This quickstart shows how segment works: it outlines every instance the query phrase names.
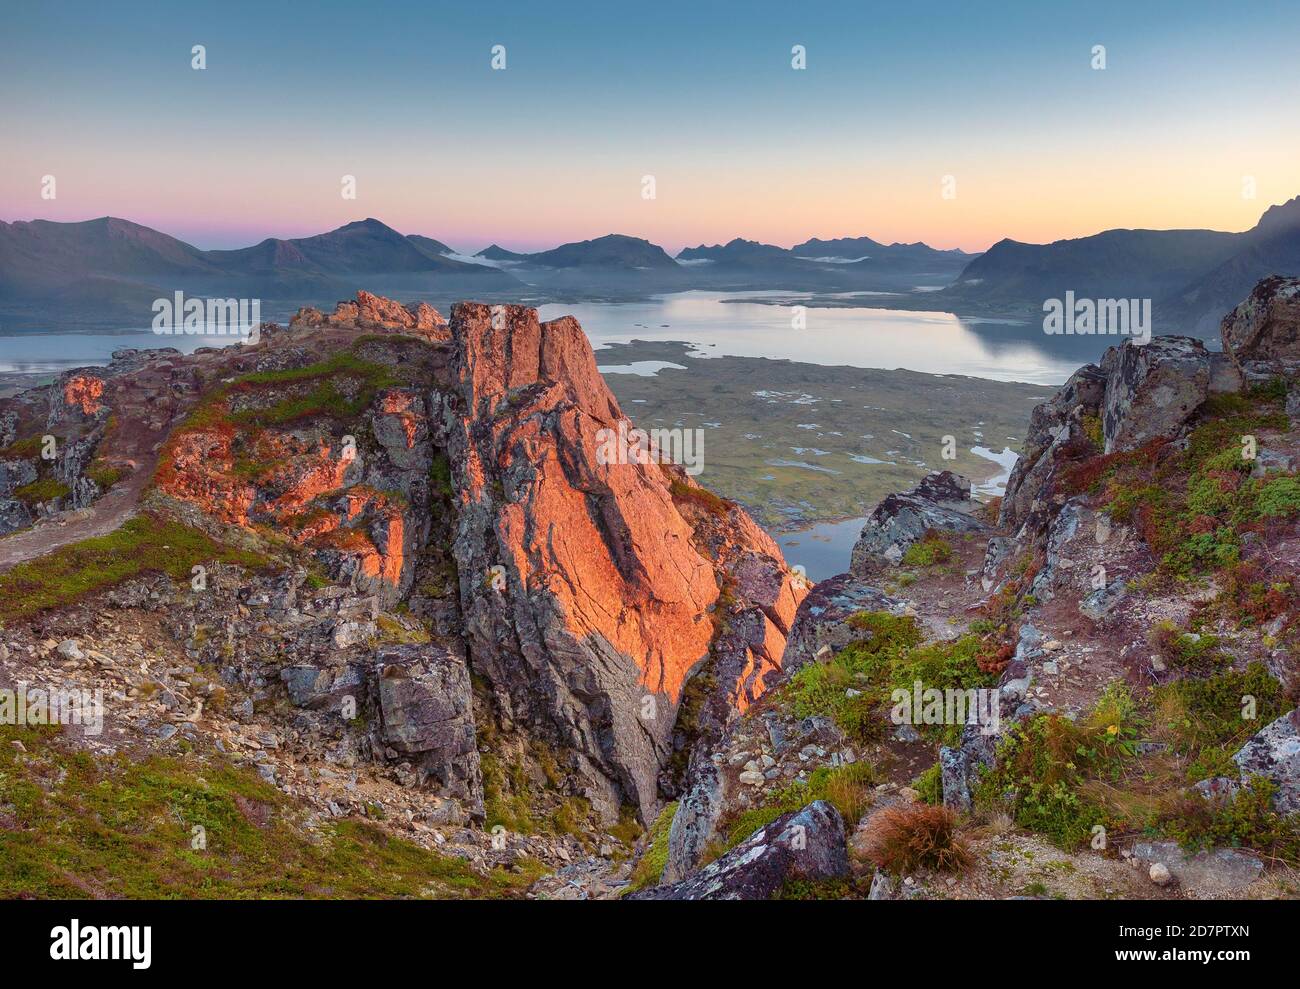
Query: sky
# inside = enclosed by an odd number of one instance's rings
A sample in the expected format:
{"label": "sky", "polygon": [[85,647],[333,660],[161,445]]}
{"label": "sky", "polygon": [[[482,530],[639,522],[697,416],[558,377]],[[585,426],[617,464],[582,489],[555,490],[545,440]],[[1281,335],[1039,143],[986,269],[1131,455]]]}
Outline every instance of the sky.
{"label": "sky", "polygon": [[[978,251],[1003,238],[1040,243],[1116,227],[1248,229],[1267,206],[1300,194],[1300,58],[1300,3],[1286,2],[896,3],[546,2],[315,2],[56,3],[31,1],[6,5],[0,45],[0,220],[81,220],[110,214],[155,227],[203,248],[244,246],[269,236],[302,237],[368,216],[471,252],[493,242],[522,251],[615,232],[645,237],[671,250],[743,237],[788,246],[810,237],[863,236]],[[194,45],[205,46],[206,69],[192,68]],[[356,199],[341,195],[345,175],[355,176]],[[796,44],[806,51],[806,69],[791,67]],[[41,198],[46,175],[55,177],[55,199]],[[496,45],[505,48],[505,69],[491,67]],[[1105,69],[1094,68],[1096,45],[1105,46]],[[645,175],[654,177],[654,198],[643,196]]]}

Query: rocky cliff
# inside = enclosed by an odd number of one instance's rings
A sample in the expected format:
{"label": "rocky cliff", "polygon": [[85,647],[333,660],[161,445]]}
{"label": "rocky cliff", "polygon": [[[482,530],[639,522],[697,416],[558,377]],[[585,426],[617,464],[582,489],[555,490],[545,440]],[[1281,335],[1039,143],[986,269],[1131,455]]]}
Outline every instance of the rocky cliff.
{"label": "rocky cliff", "polygon": [[744,895],[878,899],[1035,896],[1166,898],[1287,895],[1287,866],[1300,862],[1296,701],[1300,698],[1300,432],[1300,354],[1294,297],[1300,281],[1274,277],[1223,319],[1223,353],[1185,337],[1155,337],[1147,347],[1127,342],[1075,373],[1056,395],[1033,410],[1024,447],[1000,503],[974,503],[965,480],[945,471],[881,502],[865,524],[848,573],[820,582],[805,599],[790,630],[782,673],[757,705],[713,739],[672,817],[659,828],[659,854],[645,895],[656,898],[725,898]]}
{"label": "rocky cliff", "polygon": [[[48,506],[87,508],[71,533],[15,547],[1,566],[22,568],[30,558],[131,518],[176,519],[219,543],[244,547],[266,558],[269,569],[230,594],[228,577],[212,590],[115,588],[116,601],[175,609],[174,631],[233,688],[249,692],[249,712],[287,700],[300,726],[305,760],[375,760],[480,821],[486,813],[479,741],[505,733],[511,753],[487,752],[491,768],[505,759],[534,774],[542,763],[555,800],[578,798],[596,821],[651,818],[680,782],[679,751],[694,737],[700,703],[725,719],[756,700],[780,665],[784,642],[804,591],[773,542],[740,507],[708,493],[675,465],[655,458],[602,463],[602,431],[631,427],[600,375],[584,332],[572,318],[543,323],[526,307],[459,304],[447,320],[426,304],[411,308],[364,292],[329,313],[304,308],[285,329],[265,324],[256,343],[182,356],[173,351],[117,354],[110,367],[80,371],[6,403],[0,472],[10,496],[48,474],[67,479]],[[123,462],[130,452],[130,499],[112,506],[87,479],[86,464]],[[31,501],[13,497],[2,505],[13,529],[32,523]],[[490,778],[491,797],[522,797],[534,784]],[[60,458],[52,468],[39,459],[44,431],[54,433]],[[698,697],[685,721],[678,715],[693,677]],[[50,535],[41,526],[17,537]]]}

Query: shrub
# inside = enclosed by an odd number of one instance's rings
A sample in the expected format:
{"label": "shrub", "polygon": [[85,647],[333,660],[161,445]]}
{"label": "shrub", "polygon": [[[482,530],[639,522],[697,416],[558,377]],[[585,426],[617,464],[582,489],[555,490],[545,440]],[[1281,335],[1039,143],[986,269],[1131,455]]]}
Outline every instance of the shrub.
{"label": "shrub", "polygon": [[1223,796],[1208,799],[1198,794],[1187,794],[1161,822],[1162,831],[1190,851],[1222,846],[1250,848],[1266,856],[1300,866],[1300,820],[1279,814],[1271,803],[1277,787],[1270,779],[1256,776],[1232,797]]}
{"label": "shrub", "polygon": [[926,804],[914,804],[909,806],[895,806],[883,809],[869,820],[862,848],[864,856],[879,868],[895,875],[910,873],[922,868],[940,871],[954,871],[966,868],[973,859],[965,843],[956,833],[957,818],[953,811],[945,807]]}

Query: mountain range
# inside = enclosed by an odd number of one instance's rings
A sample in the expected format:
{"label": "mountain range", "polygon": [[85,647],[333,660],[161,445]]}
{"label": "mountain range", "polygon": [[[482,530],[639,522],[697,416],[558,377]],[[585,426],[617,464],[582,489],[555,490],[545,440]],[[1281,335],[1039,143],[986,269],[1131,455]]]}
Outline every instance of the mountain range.
{"label": "mountain range", "polygon": [[1249,231],[1118,229],[1042,245],[1003,239],[982,254],[936,249],[922,243],[882,243],[868,237],[810,239],[789,248],[738,238],[725,243],[684,248],[674,257],[646,239],[616,233],[532,253],[515,252],[494,244],[468,259],[434,237],[404,234],[371,217],[316,236],[290,239],[268,238],[253,246],[230,250],[203,250],[149,227],[112,217],[69,223],[43,220],[0,222],[0,332],[138,328],[147,325],[153,300],[176,292],[262,298],[268,318],[301,303],[328,304],[355,291],[360,278],[388,293],[442,304],[457,298],[556,300],[636,298],[659,292],[703,289],[736,291],[778,289],[832,294],[866,291],[896,293],[890,307],[938,309],[969,315],[1039,312],[1045,300],[1073,291],[1076,297],[1152,299],[1157,329],[1212,336],[1222,313],[1268,273],[1300,274],[1300,199],[1270,207]]}
{"label": "mountain range", "polygon": [[1004,307],[1040,307],[1045,299],[1062,297],[1068,289],[1083,298],[1152,298],[1156,326],[1163,332],[1180,332],[1203,336],[1217,334],[1220,318],[1262,278],[1273,273],[1300,274],[1300,196],[1269,208],[1252,229],[1237,234],[1199,229],[1175,230],[1115,229],[1085,237],[1038,245],[1003,239],[967,265],[956,282],[927,301],[955,311]]}

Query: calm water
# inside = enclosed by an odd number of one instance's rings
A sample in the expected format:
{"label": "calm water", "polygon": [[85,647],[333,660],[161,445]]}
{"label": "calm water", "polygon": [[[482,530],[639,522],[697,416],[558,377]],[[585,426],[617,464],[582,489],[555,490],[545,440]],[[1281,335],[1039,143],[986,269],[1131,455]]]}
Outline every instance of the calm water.
{"label": "calm water", "polygon": [[1044,384],[1060,384],[1088,358],[1053,351],[1059,337],[1045,337],[1040,325],[987,321],[963,321],[948,313],[903,311],[871,307],[805,310],[806,328],[792,329],[792,311],[788,306],[726,300],[769,297],[789,298],[793,293],[722,293],[693,291],[664,296],[648,302],[543,305],[539,311],[545,320],[568,314],[576,316],[595,346],[637,339],[651,341],[686,341],[695,345],[693,357],[745,356],[775,358],[819,364],[922,371]]}
{"label": "calm water", "polygon": [[[685,341],[695,346],[692,357],[745,356],[776,358],[820,364],[923,371],[1046,384],[1062,383],[1084,359],[1053,351],[1049,344],[1065,338],[1045,338],[1040,327],[1008,322],[962,321],[947,313],[902,311],[871,307],[805,310],[806,328],[792,329],[790,307],[729,300],[775,296],[788,299],[793,293],[722,293],[693,291],[666,295],[647,302],[557,304],[540,307],[544,320],[570,313],[578,318],[595,346],[638,339],[652,341]],[[228,345],[230,337],[161,336],[146,331],[118,334],[40,334],[0,337],[0,371],[54,372],[71,367],[108,363],[113,349],[172,346],[186,353],[198,347]]]}
{"label": "calm water", "polygon": [[851,552],[861,533],[866,518],[853,518],[845,521],[820,523],[805,529],[775,533],[773,535],[780,548],[789,566],[802,566],[807,577],[816,582],[849,570]]}

